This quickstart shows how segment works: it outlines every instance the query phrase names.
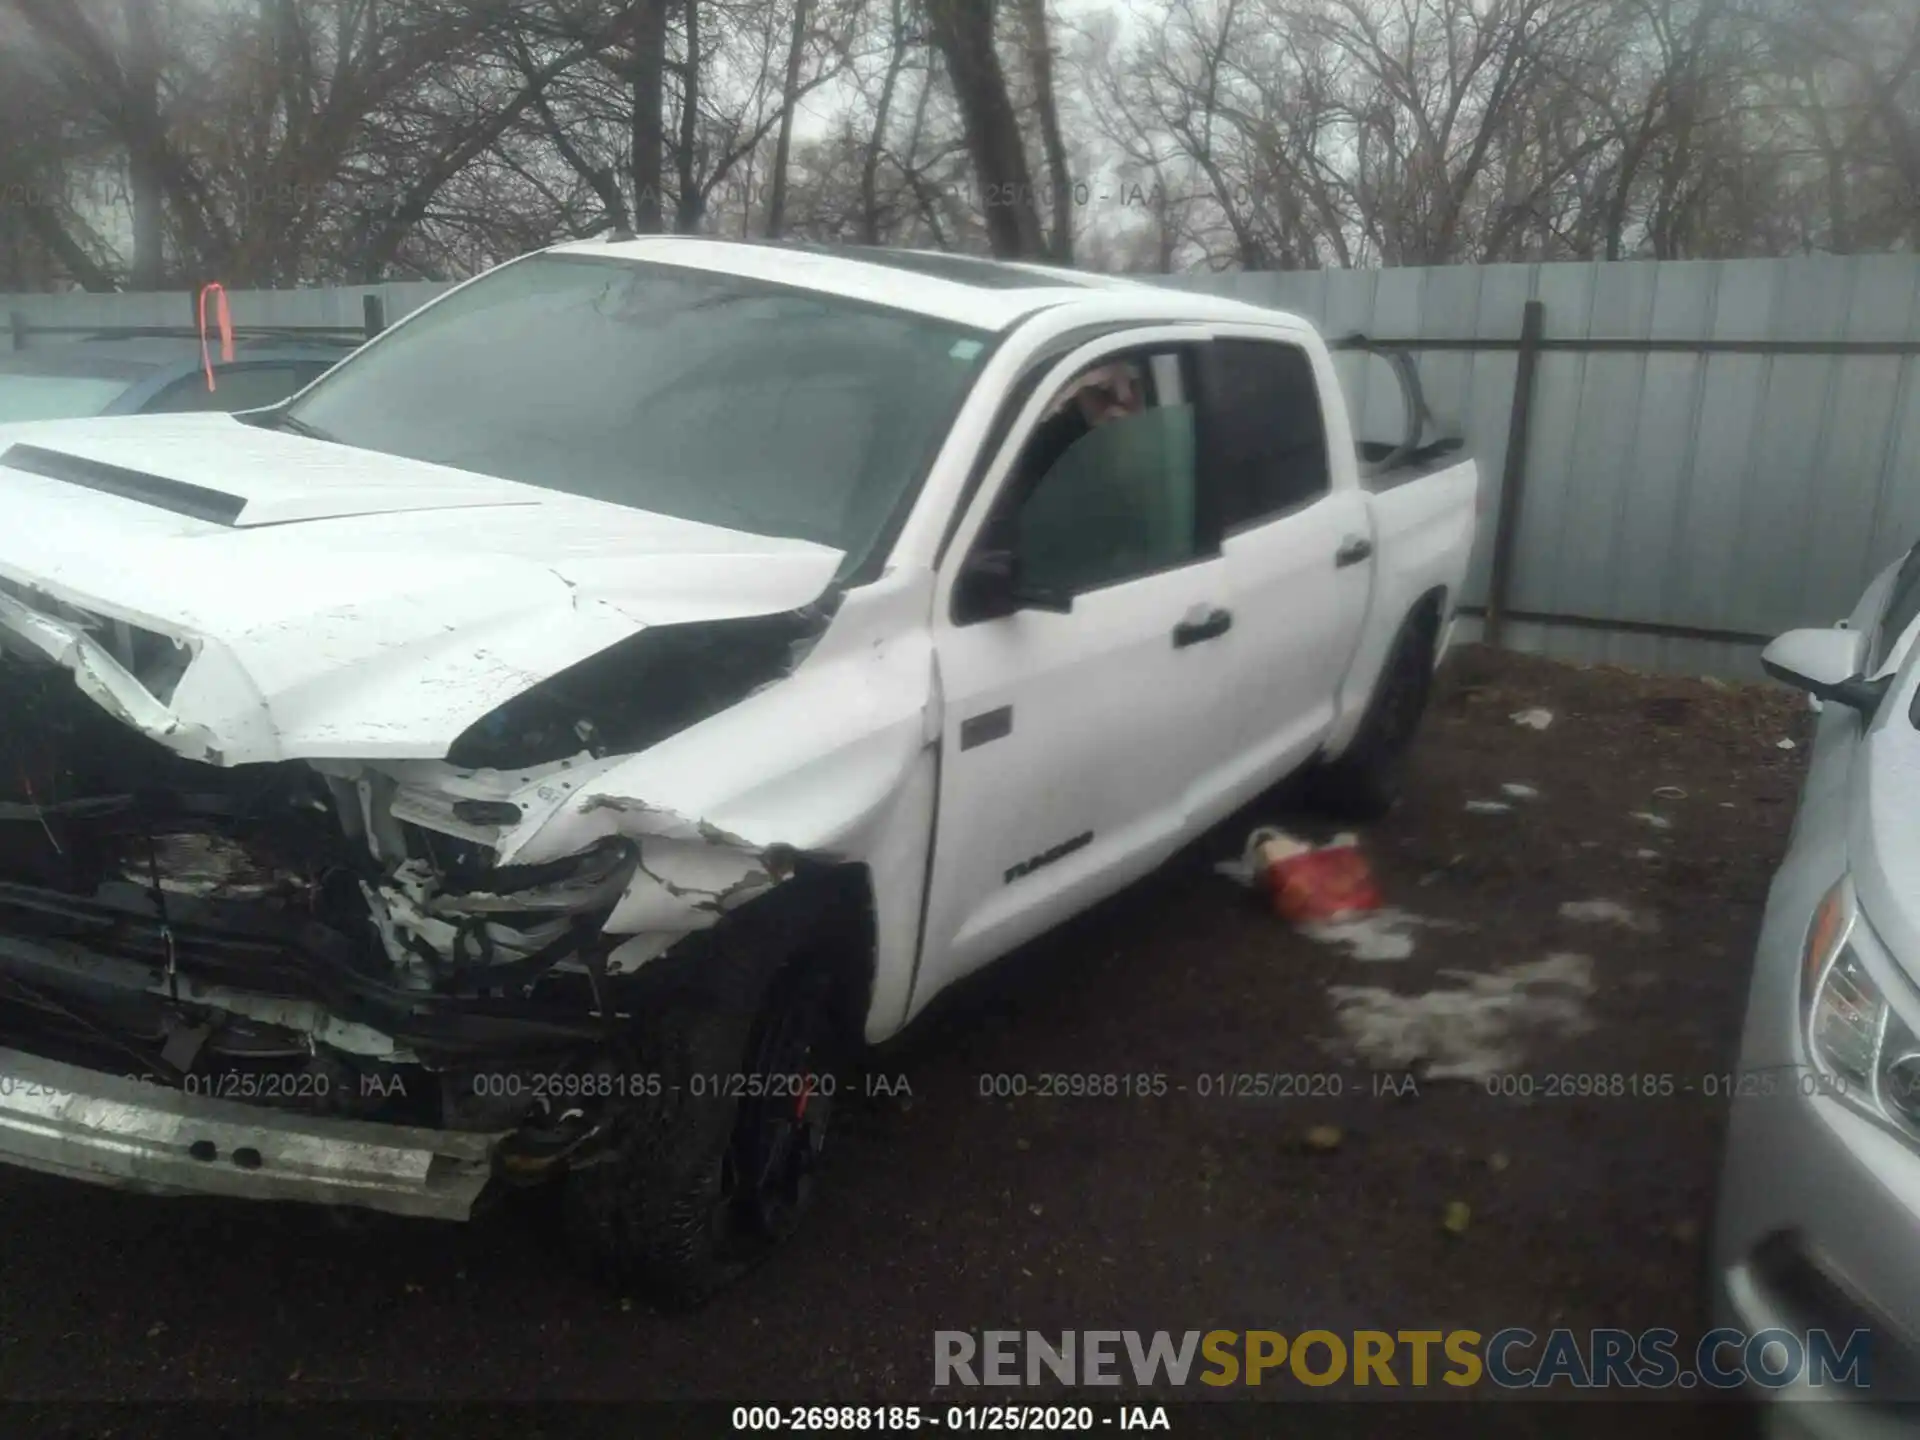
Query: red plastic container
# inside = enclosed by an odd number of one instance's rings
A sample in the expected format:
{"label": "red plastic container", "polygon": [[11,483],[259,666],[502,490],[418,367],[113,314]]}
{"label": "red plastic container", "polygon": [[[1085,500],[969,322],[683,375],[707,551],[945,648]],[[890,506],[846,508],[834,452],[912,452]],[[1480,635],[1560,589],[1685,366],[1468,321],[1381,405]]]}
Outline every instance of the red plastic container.
{"label": "red plastic container", "polygon": [[1289,837],[1277,836],[1258,845],[1267,885],[1276,913],[1291,924],[1310,924],[1380,909],[1383,901],[1366,858],[1355,839],[1343,835],[1327,846],[1313,848]]}

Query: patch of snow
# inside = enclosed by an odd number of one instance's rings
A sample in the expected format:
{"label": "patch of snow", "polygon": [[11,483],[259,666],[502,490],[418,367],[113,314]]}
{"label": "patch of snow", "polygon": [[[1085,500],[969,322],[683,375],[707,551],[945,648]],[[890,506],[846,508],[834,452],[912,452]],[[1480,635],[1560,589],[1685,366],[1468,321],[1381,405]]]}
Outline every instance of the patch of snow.
{"label": "patch of snow", "polygon": [[1537,1030],[1572,1036],[1592,1028],[1583,1000],[1594,992],[1590,959],[1579,954],[1559,953],[1487,973],[1447,970],[1442,975],[1463,984],[1409,995],[1374,986],[1334,986],[1327,989],[1347,1041],[1365,1061],[1377,1069],[1404,1069],[1424,1061],[1426,1075],[1433,1079],[1484,1080],[1517,1067],[1524,1058],[1524,1031]]}
{"label": "patch of snow", "polygon": [[1671,829],[1671,821],[1660,815],[1645,811],[1631,812],[1631,817],[1642,821],[1656,829],[1663,830]]}
{"label": "patch of snow", "polygon": [[1776,748],[1786,751],[1790,751],[1797,748],[1795,742],[1791,739],[1787,738],[1783,738],[1777,742]]}
{"label": "patch of snow", "polygon": [[1514,782],[1502,783],[1501,789],[1503,793],[1510,797],[1518,799],[1531,799],[1538,798],[1540,792],[1534,787],[1526,784]]}
{"label": "patch of snow", "polygon": [[1299,927],[1302,934],[1319,943],[1342,946],[1348,949],[1351,958],[1365,962],[1398,961],[1410,958],[1414,950],[1413,931],[1422,928],[1455,930],[1466,928],[1454,922],[1427,918],[1393,907],[1386,907],[1379,910]]}
{"label": "patch of snow", "polygon": [[1653,916],[1641,914],[1618,902],[1606,899],[1595,899],[1586,901],[1569,901],[1560,906],[1559,913],[1563,918],[1584,923],[1614,924],[1639,933],[1653,933],[1659,930],[1659,923]]}
{"label": "patch of snow", "polygon": [[1466,803],[1465,808],[1468,813],[1485,814],[1505,813],[1511,811],[1512,806],[1503,802],[1484,800],[1471,800]]}
{"label": "patch of snow", "polygon": [[1531,708],[1513,713],[1510,718],[1513,722],[1524,727],[1542,731],[1550,726],[1554,718],[1553,712],[1542,708]]}
{"label": "patch of snow", "polygon": [[1242,856],[1219,862],[1213,868],[1216,873],[1247,888],[1255,888],[1261,867],[1253,856]]}

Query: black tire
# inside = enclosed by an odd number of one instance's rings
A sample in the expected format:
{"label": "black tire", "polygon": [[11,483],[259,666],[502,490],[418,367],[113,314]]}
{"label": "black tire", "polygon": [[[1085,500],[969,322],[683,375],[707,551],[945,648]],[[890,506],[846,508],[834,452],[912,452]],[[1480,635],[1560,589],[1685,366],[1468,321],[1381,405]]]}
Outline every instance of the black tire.
{"label": "black tire", "polygon": [[1430,609],[1423,606],[1402,623],[1356,736],[1341,757],[1318,768],[1311,777],[1310,798],[1315,807],[1336,818],[1358,821],[1377,820],[1389,812],[1400,798],[1409,751],[1431,695],[1438,621]]}
{"label": "black tire", "polygon": [[[604,1141],[566,1176],[562,1197],[565,1224],[574,1254],[598,1278],[673,1310],[696,1307],[752,1267],[796,1228],[811,1196],[838,1087],[851,1048],[844,987],[835,968],[814,950],[770,962],[747,957],[713,958],[732,982],[665,993],[637,1019],[636,1047],[645,1076],[659,1076],[658,1094],[631,1096],[609,1115]],[[810,1085],[793,1088],[782,1076],[815,1076]]]}

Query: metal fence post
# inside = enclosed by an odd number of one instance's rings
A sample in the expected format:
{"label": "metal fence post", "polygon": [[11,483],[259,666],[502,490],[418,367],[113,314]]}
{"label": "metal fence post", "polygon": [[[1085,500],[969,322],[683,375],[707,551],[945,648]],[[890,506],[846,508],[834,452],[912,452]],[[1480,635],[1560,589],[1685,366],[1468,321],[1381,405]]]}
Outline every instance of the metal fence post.
{"label": "metal fence post", "polygon": [[1530,421],[1540,345],[1544,330],[1544,303],[1535,298],[1525,303],[1496,523],[1484,633],[1486,644],[1501,645],[1512,580],[1512,571],[1525,479]]}
{"label": "metal fence post", "polygon": [[29,326],[26,316],[22,311],[16,309],[11,311],[9,317],[12,349],[16,352],[22,351],[28,347]]}
{"label": "metal fence post", "polygon": [[385,323],[383,296],[370,293],[363,296],[363,331],[365,340],[371,340],[383,331]]}

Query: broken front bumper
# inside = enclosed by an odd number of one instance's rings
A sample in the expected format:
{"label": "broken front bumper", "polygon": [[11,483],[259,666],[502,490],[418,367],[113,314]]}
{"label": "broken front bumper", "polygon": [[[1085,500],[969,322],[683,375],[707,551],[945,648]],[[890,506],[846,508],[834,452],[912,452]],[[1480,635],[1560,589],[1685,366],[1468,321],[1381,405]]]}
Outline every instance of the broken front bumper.
{"label": "broken front bumper", "polygon": [[465,1220],[491,1175],[493,1149],[504,1136],[311,1117],[186,1092],[0,1049],[0,1163],[128,1190],[338,1204],[419,1217]]}

